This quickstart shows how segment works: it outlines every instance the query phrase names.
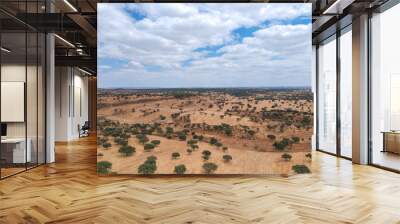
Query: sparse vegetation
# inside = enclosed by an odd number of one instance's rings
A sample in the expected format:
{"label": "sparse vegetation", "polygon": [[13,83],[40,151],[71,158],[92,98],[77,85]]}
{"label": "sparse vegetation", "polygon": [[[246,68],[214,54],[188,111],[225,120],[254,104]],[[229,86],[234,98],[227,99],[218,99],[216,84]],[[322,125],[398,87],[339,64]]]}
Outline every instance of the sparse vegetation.
{"label": "sparse vegetation", "polygon": [[282,154],[281,158],[285,160],[286,161],[290,161],[292,159],[292,155],[288,154],[289,153],[286,153]]}
{"label": "sparse vegetation", "polygon": [[309,168],[305,165],[294,165],[293,167],[292,165],[292,170],[297,173],[299,174],[310,173],[310,172]]}
{"label": "sparse vegetation", "polygon": [[134,152],[135,154],[135,148],[131,146],[127,145],[122,145],[124,146],[121,146],[118,152],[124,155],[125,156],[131,156]]}
{"label": "sparse vegetation", "polygon": [[112,146],[111,143],[106,142],[102,144],[102,145],[104,149],[108,149]]}
{"label": "sparse vegetation", "polygon": [[174,159],[178,159],[180,157],[180,153],[176,152],[175,152],[171,154],[173,160]]}
{"label": "sparse vegetation", "polygon": [[148,152],[154,149],[155,147],[155,145],[151,143],[146,143],[144,146],[144,150]]}
{"label": "sparse vegetation", "polygon": [[107,161],[101,161],[97,163],[97,172],[101,174],[106,174],[110,173],[110,171],[112,167],[112,163]]}
{"label": "sparse vegetation", "polygon": [[174,173],[179,174],[184,174],[186,171],[186,166],[182,164],[180,165],[175,166],[174,171]]}
{"label": "sparse vegetation", "polygon": [[155,173],[156,169],[157,171],[157,167],[156,163],[157,159],[155,156],[149,156],[151,157],[147,157],[146,161],[138,167],[138,173],[141,174],[146,175]]}
{"label": "sparse vegetation", "polygon": [[202,153],[203,156],[201,157],[205,160],[209,160],[210,156],[211,156],[211,152],[208,150],[204,150]]}
{"label": "sparse vegetation", "polygon": [[230,162],[232,160],[232,156],[230,155],[223,155],[223,158],[224,162]]}
{"label": "sparse vegetation", "polygon": [[217,170],[218,166],[214,163],[204,163],[203,166],[202,166],[206,174],[210,174],[215,172]]}
{"label": "sparse vegetation", "polygon": [[[134,157],[144,164],[131,164],[142,174],[155,173],[157,168],[156,158],[145,158],[157,154],[161,162],[168,162],[172,158],[182,162],[187,170],[193,170],[205,164],[214,164],[216,169],[209,169],[209,173],[214,173],[217,168],[221,169],[221,173],[229,173],[230,165],[220,165],[232,161],[233,157],[235,166],[240,166],[243,158],[242,153],[266,158],[267,162],[262,164],[254,163],[254,167],[270,166],[277,159],[303,161],[298,159],[298,155],[302,155],[310,149],[313,120],[312,92],[306,89],[242,89],[238,88],[216,89],[147,89],[143,90],[115,89],[100,90],[98,94],[98,133],[97,144],[100,149],[112,150],[99,152],[98,157],[106,160],[110,157],[120,154],[124,156],[134,155],[136,149],[143,148],[146,153],[139,153]],[[305,155],[304,163],[311,159],[311,153]],[[124,157],[113,157],[112,161],[124,160]],[[119,173],[119,166],[114,166],[113,171]],[[168,173],[172,170],[160,170],[160,173]],[[272,154],[264,157],[263,152]],[[200,157],[196,151],[201,149]],[[133,153],[128,149],[133,146]],[[289,168],[292,163],[285,163]],[[274,151],[281,152],[273,155]],[[247,168],[252,169],[252,164]],[[257,169],[251,172],[259,172]]]}

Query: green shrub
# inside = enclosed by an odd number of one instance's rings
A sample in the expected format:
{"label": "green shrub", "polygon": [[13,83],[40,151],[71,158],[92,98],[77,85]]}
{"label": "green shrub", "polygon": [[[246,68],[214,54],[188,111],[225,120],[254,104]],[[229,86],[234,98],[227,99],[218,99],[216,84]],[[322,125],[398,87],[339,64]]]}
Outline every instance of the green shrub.
{"label": "green shrub", "polygon": [[159,140],[152,140],[151,143],[152,144],[156,146],[160,144],[162,142]]}
{"label": "green shrub", "polygon": [[173,128],[169,127],[166,127],[166,133],[168,134],[172,134],[173,132]]}
{"label": "green shrub", "polygon": [[134,152],[135,154],[135,148],[131,146],[127,145],[124,145],[120,147],[119,152],[120,153],[124,155],[125,156],[131,156]]}
{"label": "green shrub", "polygon": [[148,137],[144,134],[137,134],[136,137],[142,145],[143,144],[144,144],[149,141]]}
{"label": "green shrub", "polygon": [[146,151],[150,151],[155,148],[155,145],[151,143],[146,143],[144,146],[144,150]]}
{"label": "green shrub", "polygon": [[312,158],[312,154],[311,153],[307,153],[305,156],[306,158],[311,160]]}
{"label": "green shrub", "polygon": [[102,145],[104,149],[107,149],[111,147],[112,146],[111,143],[107,142],[104,142],[106,143],[102,143],[104,144]]}
{"label": "green shrub", "polygon": [[208,150],[205,150],[201,153],[205,156],[210,156],[211,154],[212,153]]}
{"label": "green shrub", "polygon": [[305,165],[294,165],[293,167],[292,165],[292,170],[297,173],[299,174],[310,173],[310,169]]}
{"label": "green shrub", "polygon": [[107,138],[105,138],[97,137],[97,145],[102,145],[107,142]]}
{"label": "green shrub", "polygon": [[275,137],[277,136],[271,134],[267,135],[267,138],[271,140],[275,140],[277,138]]}
{"label": "green shrub", "polygon": [[212,145],[216,145],[214,144],[218,143],[218,140],[215,138],[213,137],[211,138],[209,143]]}
{"label": "green shrub", "polygon": [[188,156],[189,155],[194,151],[191,149],[187,149]]}
{"label": "green shrub", "polygon": [[281,158],[285,160],[286,161],[290,161],[292,157],[293,156],[287,153],[285,153],[281,155]]}
{"label": "green shrub", "polygon": [[211,152],[208,150],[204,150],[202,153],[203,156],[201,157],[206,161],[207,159],[208,161],[211,155]]}
{"label": "green shrub", "polygon": [[202,166],[205,172],[205,173],[209,174],[213,173],[217,170],[218,166],[214,163],[204,163],[203,166]]}
{"label": "green shrub", "polygon": [[186,171],[186,166],[182,164],[180,165],[175,166],[174,171],[176,174],[184,174]]}
{"label": "green shrub", "polygon": [[121,146],[126,145],[128,144],[128,143],[127,139],[122,138],[120,137],[116,137],[114,140],[114,142],[118,144],[119,145],[123,145]]}
{"label": "green shrub", "polygon": [[198,143],[198,141],[193,139],[192,140],[188,140],[187,143],[189,145],[193,145]]}
{"label": "green shrub", "polygon": [[223,155],[223,158],[224,162],[230,162],[232,160],[232,156],[230,155]]}
{"label": "green shrub", "polygon": [[155,162],[157,159],[157,157],[155,156],[149,156],[148,158],[147,156],[147,161],[151,162]]}
{"label": "green shrub", "polygon": [[174,159],[178,159],[180,157],[180,153],[176,152],[175,152],[171,154],[173,160]]}
{"label": "green shrub", "polygon": [[185,133],[184,132],[180,132],[178,135],[178,137],[181,141],[185,141],[187,137]]}
{"label": "green shrub", "polygon": [[292,142],[295,143],[299,143],[300,142],[300,138],[298,137],[292,137]]}
{"label": "green shrub", "polygon": [[154,174],[157,168],[156,163],[157,158],[154,156],[149,156],[146,161],[138,167],[138,173],[141,174],[146,175],[150,174]]}
{"label": "green shrub", "polygon": [[281,151],[283,150],[290,145],[290,140],[286,138],[284,138],[280,141],[276,141],[273,145],[277,150]]}
{"label": "green shrub", "polygon": [[97,172],[101,174],[108,174],[110,171],[112,167],[112,163],[107,161],[102,161],[97,163]]}
{"label": "green shrub", "polygon": [[225,152],[228,150],[228,147],[225,146],[221,149]]}

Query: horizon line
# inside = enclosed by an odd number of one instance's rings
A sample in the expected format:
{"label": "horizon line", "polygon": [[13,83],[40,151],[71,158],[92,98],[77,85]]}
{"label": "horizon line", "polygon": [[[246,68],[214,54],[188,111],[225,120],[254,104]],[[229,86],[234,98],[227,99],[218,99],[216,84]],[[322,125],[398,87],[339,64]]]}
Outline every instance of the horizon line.
{"label": "horizon line", "polygon": [[284,88],[290,89],[303,88],[312,88],[312,86],[291,86],[287,87],[283,86],[261,86],[257,87],[98,87],[98,89],[254,89],[267,88],[271,89]]}

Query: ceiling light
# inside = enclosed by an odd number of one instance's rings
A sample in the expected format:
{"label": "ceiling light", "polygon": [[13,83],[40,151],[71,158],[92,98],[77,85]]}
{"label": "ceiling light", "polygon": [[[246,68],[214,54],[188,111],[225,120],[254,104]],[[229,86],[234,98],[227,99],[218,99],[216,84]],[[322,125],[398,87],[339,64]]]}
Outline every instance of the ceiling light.
{"label": "ceiling light", "polygon": [[78,11],[68,0],[64,0],[64,1],[74,12],[78,12]]}
{"label": "ceiling light", "polygon": [[10,53],[12,51],[6,48],[2,47],[0,48],[2,52],[3,51],[7,53]]}
{"label": "ceiling light", "polygon": [[56,34],[53,35],[68,45],[73,48],[75,48],[75,45],[74,45],[70,42],[60,36]]}
{"label": "ceiling light", "polygon": [[78,71],[79,70],[84,73],[90,76],[93,75],[91,73],[78,67]]}

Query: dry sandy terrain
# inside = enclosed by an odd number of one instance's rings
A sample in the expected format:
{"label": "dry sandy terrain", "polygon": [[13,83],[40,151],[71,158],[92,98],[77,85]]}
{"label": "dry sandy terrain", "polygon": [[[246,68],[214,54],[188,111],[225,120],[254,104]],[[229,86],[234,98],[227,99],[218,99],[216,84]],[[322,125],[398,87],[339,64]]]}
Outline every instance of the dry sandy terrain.
{"label": "dry sandy terrain", "polygon": [[[211,91],[207,92],[190,92],[190,94],[179,97],[169,92],[155,91],[149,93],[112,91],[100,92],[98,99],[99,135],[102,140],[112,144],[108,150],[99,144],[98,151],[98,161],[108,161],[112,163],[111,172],[122,174],[137,174],[139,166],[150,156],[157,156],[157,165],[156,174],[172,174],[176,165],[184,164],[186,168],[186,174],[199,174],[204,173],[202,166],[205,162],[215,163],[218,167],[214,173],[219,174],[290,174],[293,165],[308,164],[309,160],[305,155],[310,151],[312,130],[312,102],[308,91],[257,92],[243,96],[224,92]],[[134,133],[130,133],[131,129],[135,124],[158,125],[160,130],[146,135],[149,141],[160,140],[160,144],[150,151],[144,151],[144,144],[139,142]],[[116,143],[113,136],[104,134],[104,128],[110,126],[119,127],[130,136],[126,138],[129,145],[135,147],[136,151],[132,156],[125,156],[118,152],[121,145]],[[186,142],[201,135],[204,139],[195,144],[199,148],[190,154],[186,151],[191,146]],[[282,149],[277,149],[276,144],[285,138],[289,139],[289,144]],[[209,150],[212,154],[206,162],[202,157],[203,150]],[[217,147],[209,143],[212,137],[218,140],[223,146]],[[284,152],[292,155],[291,161],[285,161],[281,157]],[[186,140],[178,139],[179,133],[186,129]],[[226,153],[232,157],[231,162],[224,162],[223,157]],[[177,151],[181,156],[177,159],[172,159],[171,154]],[[174,133],[166,134],[167,127],[172,128]],[[216,127],[222,128],[222,124],[227,125],[221,130]],[[229,148],[224,153],[223,147]],[[102,125],[105,120],[110,123]],[[228,128],[231,133],[224,132]]]}

